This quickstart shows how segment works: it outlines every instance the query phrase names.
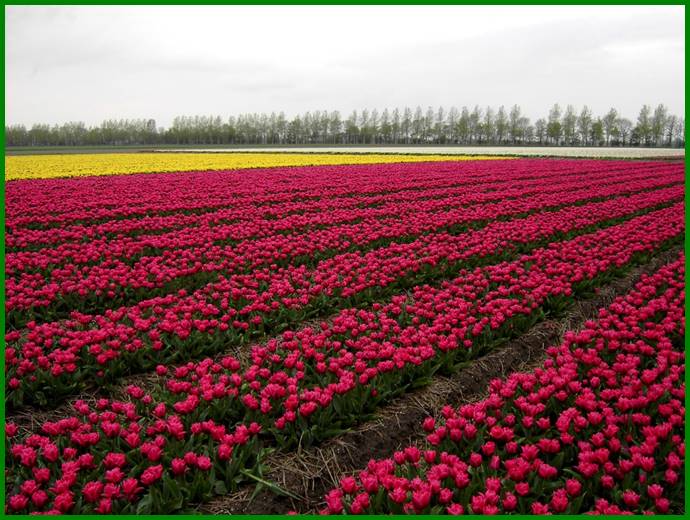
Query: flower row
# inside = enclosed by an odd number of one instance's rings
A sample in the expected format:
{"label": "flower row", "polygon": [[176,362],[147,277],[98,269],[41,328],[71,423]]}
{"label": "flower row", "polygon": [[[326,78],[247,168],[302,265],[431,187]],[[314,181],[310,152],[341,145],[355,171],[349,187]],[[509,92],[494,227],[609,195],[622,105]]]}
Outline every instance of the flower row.
{"label": "flower row", "polygon": [[[30,331],[7,333],[6,365],[10,387],[6,395],[11,403],[20,404],[26,395],[30,398],[49,394],[52,398],[74,391],[95,376],[116,379],[120,374],[152,367],[157,363],[189,359],[214,352],[228,344],[245,342],[256,334],[280,329],[303,320],[308,312],[313,315],[394,293],[402,288],[451,275],[469,262],[500,254],[513,254],[556,235],[560,236],[653,207],[678,197],[677,188],[663,190],[536,214],[516,221],[496,222],[481,229],[457,235],[428,235],[408,244],[396,244],[364,253],[348,253],[321,262],[312,270],[304,266],[256,270],[250,275],[236,275],[211,284],[189,295],[185,291],[147,300],[133,307],[105,311],[102,315],[74,315],[70,320],[29,325]],[[681,203],[661,215],[677,213]]]}
{"label": "flower row", "polygon": [[[294,234],[277,234],[263,238],[242,240],[225,245],[217,241],[218,235],[197,230],[196,235],[203,245],[194,247],[185,242],[182,237],[155,237],[149,242],[158,254],[136,258],[133,264],[122,259],[105,260],[97,265],[76,266],[71,263],[46,273],[22,273],[19,279],[9,278],[6,283],[6,308],[9,324],[19,323],[13,311],[29,309],[38,316],[44,314],[51,318],[51,306],[56,304],[68,311],[92,312],[97,309],[131,304],[154,295],[166,294],[179,288],[193,290],[219,277],[243,273],[272,264],[291,265],[302,259],[312,264],[351,249],[362,251],[386,241],[405,241],[428,232],[421,240],[432,241],[440,240],[439,233],[538,210],[585,201],[593,196],[604,198],[626,193],[658,187],[660,181],[655,179],[600,187],[597,191],[588,188],[552,193],[543,193],[486,204],[410,214],[402,221],[398,216],[382,220],[372,219]],[[682,197],[683,185],[650,192],[649,198],[670,193]],[[83,249],[89,254],[88,244]]]}
{"label": "flower row", "polygon": [[662,178],[673,172],[682,172],[682,165],[661,162],[532,160],[480,161],[344,166],[247,170],[240,172],[190,172],[161,175],[153,174],[134,177],[89,178],[52,180],[8,184],[6,192],[7,211],[6,226],[10,234],[30,228],[62,228],[76,224],[91,224],[135,217],[172,215],[179,212],[202,213],[225,208],[242,208],[260,205],[268,209],[273,205],[285,203],[382,195],[400,191],[413,191],[426,187],[451,187],[462,183],[479,184],[494,180],[500,184],[502,180],[544,178],[546,184],[551,176],[580,175],[601,172],[656,172]]}
{"label": "flower row", "polygon": [[411,446],[395,452],[390,459],[373,460],[357,475],[344,477],[337,488],[325,495],[326,513],[503,514],[507,513],[566,514],[593,512],[601,514],[644,513],[658,514],[683,511],[684,451],[684,257],[643,278],[627,296],[619,298],[579,332],[567,332],[561,346],[549,348],[544,366],[531,373],[518,373],[491,382],[487,399],[455,408],[444,406],[440,420],[428,417],[422,425],[428,433],[426,447]]}
{"label": "flower row", "polygon": [[135,386],[127,390],[133,402],[99,400],[93,407],[77,401],[74,416],[43,424],[40,433],[19,436],[16,427],[8,423],[8,510],[15,512],[171,512],[185,509],[188,504],[231,489],[238,480],[248,478],[263,453],[257,435],[263,430],[277,438],[289,432],[293,439],[302,439],[315,429],[361,419],[361,410],[395,393],[406,376],[416,379],[440,358],[456,350],[476,357],[480,341],[499,341],[496,331],[506,334],[505,323],[515,327],[518,316],[531,314],[551,298],[571,295],[576,285],[629,262],[636,252],[655,248],[672,234],[664,218],[643,217],[566,242],[556,243],[516,260],[465,272],[439,289],[417,286],[411,297],[399,296],[386,306],[374,306],[371,311],[344,310],[332,323],[283,335],[282,341],[255,347],[249,368],[231,357],[185,365],[172,370],[162,366],[157,369],[163,380],[149,393]]}
{"label": "flower row", "polygon": [[[597,191],[588,188],[563,192],[534,194],[530,196],[479,205],[419,213],[409,212],[405,221],[397,217],[381,220],[375,219],[287,235],[279,234],[257,239],[249,239],[224,245],[217,240],[227,231],[204,233],[202,229],[193,234],[205,245],[194,247],[178,235],[170,237],[153,237],[148,244],[160,254],[138,258],[132,265],[121,259],[105,260],[96,265],[75,266],[71,263],[46,273],[23,273],[18,279],[9,278],[6,283],[6,308],[10,325],[16,322],[12,311],[30,308],[34,314],[44,307],[50,317],[50,306],[54,303],[65,309],[87,312],[103,308],[106,301],[108,306],[127,305],[150,296],[153,289],[163,290],[154,294],[165,294],[178,288],[193,289],[215,278],[250,271],[270,264],[289,265],[300,259],[308,259],[312,263],[350,249],[364,250],[384,241],[395,241],[429,232],[426,241],[435,241],[439,232],[546,208],[585,201],[594,195],[603,198],[658,187],[660,180],[655,179],[601,187]],[[682,185],[656,191],[650,195],[673,193],[682,197]],[[90,246],[84,243],[83,250],[89,255]],[[95,256],[100,257],[102,252],[94,251]],[[195,284],[190,278],[200,279]]]}
{"label": "flower row", "polygon": [[152,172],[170,172],[216,170],[234,170],[252,168],[267,168],[291,166],[335,165],[346,164],[383,164],[407,162],[419,162],[483,160],[508,160],[509,158],[486,156],[458,156],[391,154],[350,154],[242,152],[219,153],[158,153],[77,154],[5,156],[5,163],[6,180],[39,179],[47,179],[63,177],[82,177],[137,174]]}
{"label": "flower row", "polygon": [[476,358],[495,344],[525,331],[547,313],[552,315],[564,310],[575,297],[584,295],[636,260],[636,254],[652,252],[677,233],[683,217],[671,225],[649,216],[567,241],[552,244],[512,262],[504,262],[463,272],[440,287],[418,286],[411,291],[411,296],[395,296],[388,305],[375,304],[371,309],[345,309],[330,322],[284,333],[280,340],[271,340],[252,349],[250,362],[242,375],[229,373],[210,359],[185,365],[170,372],[163,366],[156,367],[159,374],[169,374],[159,388],[176,410],[197,417],[212,418],[219,422],[256,420],[282,444],[291,445],[298,440],[303,445],[330,435],[333,430],[359,420],[380,402],[432,376],[439,370],[452,371],[456,365]]}
{"label": "flower row", "polygon": [[[259,204],[272,204],[297,200],[301,197],[328,193],[328,188],[333,189],[335,196],[372,194],[414,187],[414,180],[425,181],[420,172],[426,172],[429,182],[439,181],[444,175],[432,174],[437,169],[442,172],[456,171],[456,176],[461,179],[471,172],[486,173],[480,161],[470,161],[465,164],[457,162],[377,164],[275,168],[238,171],[191,171],[166,174],[142,174],[135,177],[117,176],[106,179],[91,178],[40,180],[33,182],[8,184],[7,196],[11,206],[8,216],[8,227],[12,230],[25,227],[63,226],[74,223],[166,213],[188,209],[206,210],[231,206],[233,202]],[[385,172],[401,173],[404,178],[386,178]],[[115,188],[106,193],[97,189],[105,185]],[[497,171],[508,171],[503,166]],[[54,198],[62,194],[63,200]]]}
{"label": "flower row", "polygon": [[[86,236],[84,225],[74,230],[55,229],[40,231],[50,237],[50,244],[32,243],[29,250],[10,252],[6,255],[6,275],[14,277],[23,272],[57,267],[67,263],[83,264],[147,255],[149,250],[164,250],[171,247],[190,247],[212,242],[266,237],[280,233],[286,234],[366,220],[415,215],[422,212],[437,212],[466,206],[549,193],[590,189],[595,192],[602,187],[636,181],[627,191],[646,189],[683,181],[681,175],[670,175],[659,178],[655,172],[625,172],[616,176],[606,172],[583,179],[571,177],[549,179],[549,185],[543,186],[544,178],[527,182],[510,181],[510,185],[502,186],[502,182],[493,181],[484,185],[463,185],[458,187],[435,189],[425,189],[406,192],[404,197],[389,193],[375,197],[376,202],[370,202],[368,197],[348,197],[341,206],[336,199],[272,205],[268,208],[247,206],[241,209],[225,209],[197,215],[177,214],[155,220],[159,225],[147,232],[139,233],[142,219],[114,221],[119,224],[122,235],[104,234],[98,238]],[[166,220],[172,228],[160,227]],[[9,235],[16,245],[17,235]],[[657,182],[639,184],[645,180]],[[136,234],[127,226],[133,226]]]}
{"label": "flower row", "polygon": [[[653,175],[663,178],[677,173],[668,166],[661,168],[650,165],[612,171],[583,168],[575,174],[563,167],[541,168],[527,171],[523,169],[469,168],[472,163],[465,163],[465,168],[458,167],[460,163],[440,163],[432,165],[405,165],[389,166],[395,176],[375,184],[367,166],[349,170],[357,175],[341,176],[342,182],[336,184],[330,179],[335,172],[312,168],[312,174],[323,182],[311,182],[299,188],[293,187],[293,182],[269,185],[270,189],[251,191],[239,190],[230,183],[214,185],[212,173],[196,180],[202,186],[219,193],[206,193],[206,200],[199,200],[193,187],[190,196],[180,200],[177,192],[165,193],[173,200],[163,199],[150,188],[140,188],[139,199],[125,199],[115,208],[112,203],[97,199],[90,203],[80,199],[61,202],[43,201],[44,194],[29,190],[29,201],[35,196],[41,199],[18,209],[18,218],[31,227],[23,227],[15,220],[8,229],[8,248],[35,246],[87,239],[106,234],[136,235],[148,231],[163,231],[195,226],[214,225],[229,221],[251,221],[258,218],[277,218],[292,214],[315,213],[408,202],[423,197],[439,197],[445,194],[462,194],[501,189],[518,184],[524,186],[542,186],[554,179],[582,180],[604,176]],[[83,210],[112,212],[107,214],[82,214]],[[296,175],[293,170],[279,172],[290,179]],[[42,217],[60,217],[59,221],[48,220],[41,225]],[[87,200],[93,193],[85,192]],[[85,224],[74,224],[82,219]],[[57,192],[65,187],[57,186]],[[36,211],[48,212],[36,215]],[[41,201],[49,207],[40,206]]]}

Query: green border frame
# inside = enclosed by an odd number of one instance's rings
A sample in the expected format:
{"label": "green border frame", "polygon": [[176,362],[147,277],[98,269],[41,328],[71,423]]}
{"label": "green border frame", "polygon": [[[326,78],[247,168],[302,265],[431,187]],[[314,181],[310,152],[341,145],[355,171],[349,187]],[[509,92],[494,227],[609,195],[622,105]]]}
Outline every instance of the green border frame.
{"label": "green border frame", "polygon": [[[125,1],[117,3],[101,2],[15,2],[3,3],[4,6],[25,5],[391,5],[571,5],[613,5],[617,6],[634,5],[686,5],[683,1],[658,2],[609,0],[605,2],[584,1],[576,2],[559,2],[533,1],[529,2],[509,1],[488,2],[434,1],[427,4],[411,1],[383,1],[374,2],[358,1],[328,2],[204,2],[200,4],[190,4],[186,2],[135,2]],[[5,243],[4,238],[0,246],[0,275],[2,282],[0,325],[2,332],[2,344],[4,348],[5,320]],[[3,470],[0,476],[0,484],[2,488],[0,495],[0,514],[2,518],[31,518],[31,515],[5,515],[5,442],[0,447],[0,460]],[[4,430],[5,414],[5,362],[4,353],[0,358],[2,385],[0,389],[0,421]],[[0,203],[1,207],[0,222],[4,235],[5,221],[5,169],[3,165],[0,187]],[[212,515],[221,518],[239,517],[247,519],[260,518],[290,518],[290,515]],[[690,490],[687,485],[687,474],[690,464],[686,455],[684,466],[685,492],[685,507],[687,516],[687,506],[690,501]],[[2,13],[3,50],[2,57],[2,67],[6,78],[7,72],[5,68],[5,7]],[[684,243],[686,259],[686,288],[689,277],[687,270],[687,255],[690,250],[686,235]],[[590,518],[590,515],[552,515],[557,518]],[[533,519],[534,515],[509,515],[512,519]],[[175,517],[192,519],[210,515],[175,515]],[[664,515],[665,518],[682,520],[686,515]],[[686,143],[685,174],[686,186],[688,181],[687,163],[687,145]],[[78,515],[83,518],[99,519],[102,515]],[[687,195],[685,201],[685,215],[686,229],[688,222]],[[118,518],[137,518],[137,515],[111,515]],[[442,519],[448,517],[440,515],[425,515],[426,518]],[[685,344],[686,357],[689,350],[690,343],[686,333]],[[3,122],[5,120],[6,98],[4,98],[2,109]],[[381,517],[376,515],[364,515],[359,518],[377,519]],[[5,136],[3,131],[1,139],[3,152],[5,154]],[[687,323],[690,312],[686,301],[685,318]],[[686,428],[685,437],[686,446],[690,437]],[[686,396],[686,425],[689,415]],[[604,518],[617,518],[619,515],[603,515]],[[690,379],[686,370],[685,377],[686,386]],[[394,518],[407,518],[403,515],[393,515]],[[684,10],[684,18],[687,23],[687,10]],[[688,110],[686,104],[685,119],[687,121]],[[174,515],[149,515],[163,517]],[[5,93],[5,82],[1,91]],[[687,70],[687,55],[685,61]]]}

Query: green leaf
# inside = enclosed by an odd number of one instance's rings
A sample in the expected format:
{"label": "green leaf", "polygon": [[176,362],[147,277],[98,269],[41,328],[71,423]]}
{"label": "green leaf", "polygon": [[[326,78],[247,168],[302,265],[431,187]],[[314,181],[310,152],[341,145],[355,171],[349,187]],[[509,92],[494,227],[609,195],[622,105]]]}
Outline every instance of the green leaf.
{"label": "green leaf", "polygon": [[244,475],[256,481],[265,486],[275,493],[283,496],[287,496],[295,499],[300,501],[300,497],[280,487],[274,483],[265,480],[251,473],[244,469],[243,468],[240,472]]}
{"label": "green leaf", "polygon": [[579,511],[585,496],[584,492],[582,495],[571,501],[569,509],[570,514],[577,514]]}
{"label": "green leaf", "polygon": [[137,506],[136,513],[138,515],[142,515],[151,514],[152,508],[152,499],[151,495],[147,495],[141,500]]}
{"label": "green leaf", "polygon": [[216,481],[213,487],[214,493],[218,495],[224,495],[228,493],[227,487],[223,481],[221,480],[217,480],[219,481]]}

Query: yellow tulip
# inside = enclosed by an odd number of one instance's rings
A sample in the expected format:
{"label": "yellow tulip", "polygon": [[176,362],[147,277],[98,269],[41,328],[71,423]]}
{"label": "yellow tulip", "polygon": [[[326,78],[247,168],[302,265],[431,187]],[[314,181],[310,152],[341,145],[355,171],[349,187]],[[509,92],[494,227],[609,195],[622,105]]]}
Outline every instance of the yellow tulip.
{"label": "yellow tulip", "polygon": [[314,153],[238,153],[116,153],[94,154],[26,155],[5,156],[5,180],[114,175],[142,173],[190,171],[209,170],[228,170],[254,168],[326,165],[391,163],[410,162],[485,160],[505,160],[505,157],[485,156],[463,156],[380,154],[336,154]]}

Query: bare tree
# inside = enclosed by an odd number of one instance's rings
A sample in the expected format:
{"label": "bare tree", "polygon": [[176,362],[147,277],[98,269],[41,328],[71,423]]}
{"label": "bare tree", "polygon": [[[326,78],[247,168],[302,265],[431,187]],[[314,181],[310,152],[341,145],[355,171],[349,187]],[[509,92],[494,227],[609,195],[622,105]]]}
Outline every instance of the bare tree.
{"label": "bare tree", "polygon": [[670,114],[664,105],[659,105],[653,112],[649,106],[643,107],[635,125],[612,109],[596,120],[587,106],[583,107],[578,117],[573,106],[569,104],[561,115],[560,106],[554,105],[547,118],[538,118],[533,127],[515,104],[509,112],[502,105],[497,111],[489,105],[483,110],[476,106],[472,109],[451,107],[428,108],[424,113],[420,106],[413,112],[410,108],[354,111],[344,122],[338,111],[318,110],[295,115],[289,120],[284,113],[246,113],[224,118],[215,115],[176,116],[168,129],[158,128],[154,119],[110,119],[97,126],[88,127],[82,122],[70,122],[59,125],[35,124],[31,128],[9,124],[5,128],[6,146],[152,145],[165,143],[185,145],[219,144],[351,144],[446,143],[463,144],[548,143],[556,145],[564,144],[684,146],[684,120]]}
{"label": "bare tree", "polygon": [[452,143],[457,143],[457,125],[459,117],[459,110],[455,107],[451,107],[448,115],[447,122],[448,140]]}
{"label": "bare tree", "polygon": [[602,119],[603,128],[605,136],[606,145],[609,146],[611,136],[615,133],[616,129],[616,123],[618,119],[618,113],[615,108],[611,108],[609,111]]}
{"label": "bare tree", "polygon": [[561,114],[561,110],[559,104],[554,104],[550,111],[548,116],[547,131],[547,135],[550,140],[552,144],[559,145],[562,133]]}
{"label": "bare tree", "polygon": [[676,137],[677,141],[676,146],[681,147],[685,147],[685,129],[684,118],[680,117],[678,123],[676,133]]}
{"label": "bare tree", "polygon": [[632,121],[626,118],[618,118],[616,123],[616,127],[621,145],[625,145],[629,138],[632,131],[633,125]]}
{"label": "bare tree", "polygon": [[584,146],[588,145],[592,122],[592,113],[590,109],[585,105],[581,111],[577,123],[578,131],[580,135],[581,141]]}
{"label": "bare tree", "polygon": [[651,109],[648,105],[644,105],[641,110],[638,116],[637,123],[635,130],[637,134],[640,141],[640,144],[649,145],[652,133],[652,128],[650,115]]}
{"label": "bare tree", "polygon": [[399,109],[396,107],[393,111],[391,124],[393,144],[398,144],[399,142],[401,130],[401,118]]}
{"label": "bare tree", "polygon": [[663,135],[667,124],[668,112],[667,108],[663,104],[659,104],[654,111],[651,122],[651,134],[654,144],[658,146],[662,143]]}
{"label": "bare tree", "polygon": [[386,144],[390,144],[391,139],[392,129],[389,112],[388,108],[383,110],[380,119],[380,142]]}
{"label": "bare tree", "polygon": [[506,114],[505,109],[502,104],[497,111],[495,123],[496,133],[496,140],[497,144],[502,144],[508,132],[508,118]]}
{"label": "bare tree", "polygon": [[484,141],[488,144],[495,143],[495,118],[493,109],[489,105],[485,111],[483,126]]}
{"label": "bare tree", "polygon": [[513,144],[515,144],[520,135],[520,127],[521,109],[516,103],[511,109],[509,116],[509,127],[508,129],[510,138]]}
{"label": "bare tree", "polygon": [[409,107],[405,107],[403,114],[403,119],[401,125],[401,129],[403,133],[405,140],[405,144],[410,144],[410,138],[412,130],[412,112]]}
{"label": "bare tree", "polygon": [[469,144],[470,128],[470,115],[467,107],[463,106],[457,125],[457,131],[459,138],[461,144]]}
{"label": "bare tree", "polygon": [[470,137],[470,142],[474,142],[478,141],[481,129],[482,110],[476,104],[473,110],[470,115],[469,121]]}
{"label": "bare tree", "polygon": [[566,108],[565,112],[563,116],[562,124],[562,128],[564,141],[566,145],[572,145],[574,142],[576,134],[577,116],[575,110],[573,106],[569,104]]}
{"label": "bare tree", "polygon": [[445,112],[443,107],[439,107],[436,115],[434,124],[433,133],[434,141],[437,143],[441,143],[445,142],[446,130]]}
{"label": "bare tree", "polygon": [[539,144],[543,144],[546,138],[546,131],[547,123],[545,119],[539,117],[535,123],[535,136]]}

